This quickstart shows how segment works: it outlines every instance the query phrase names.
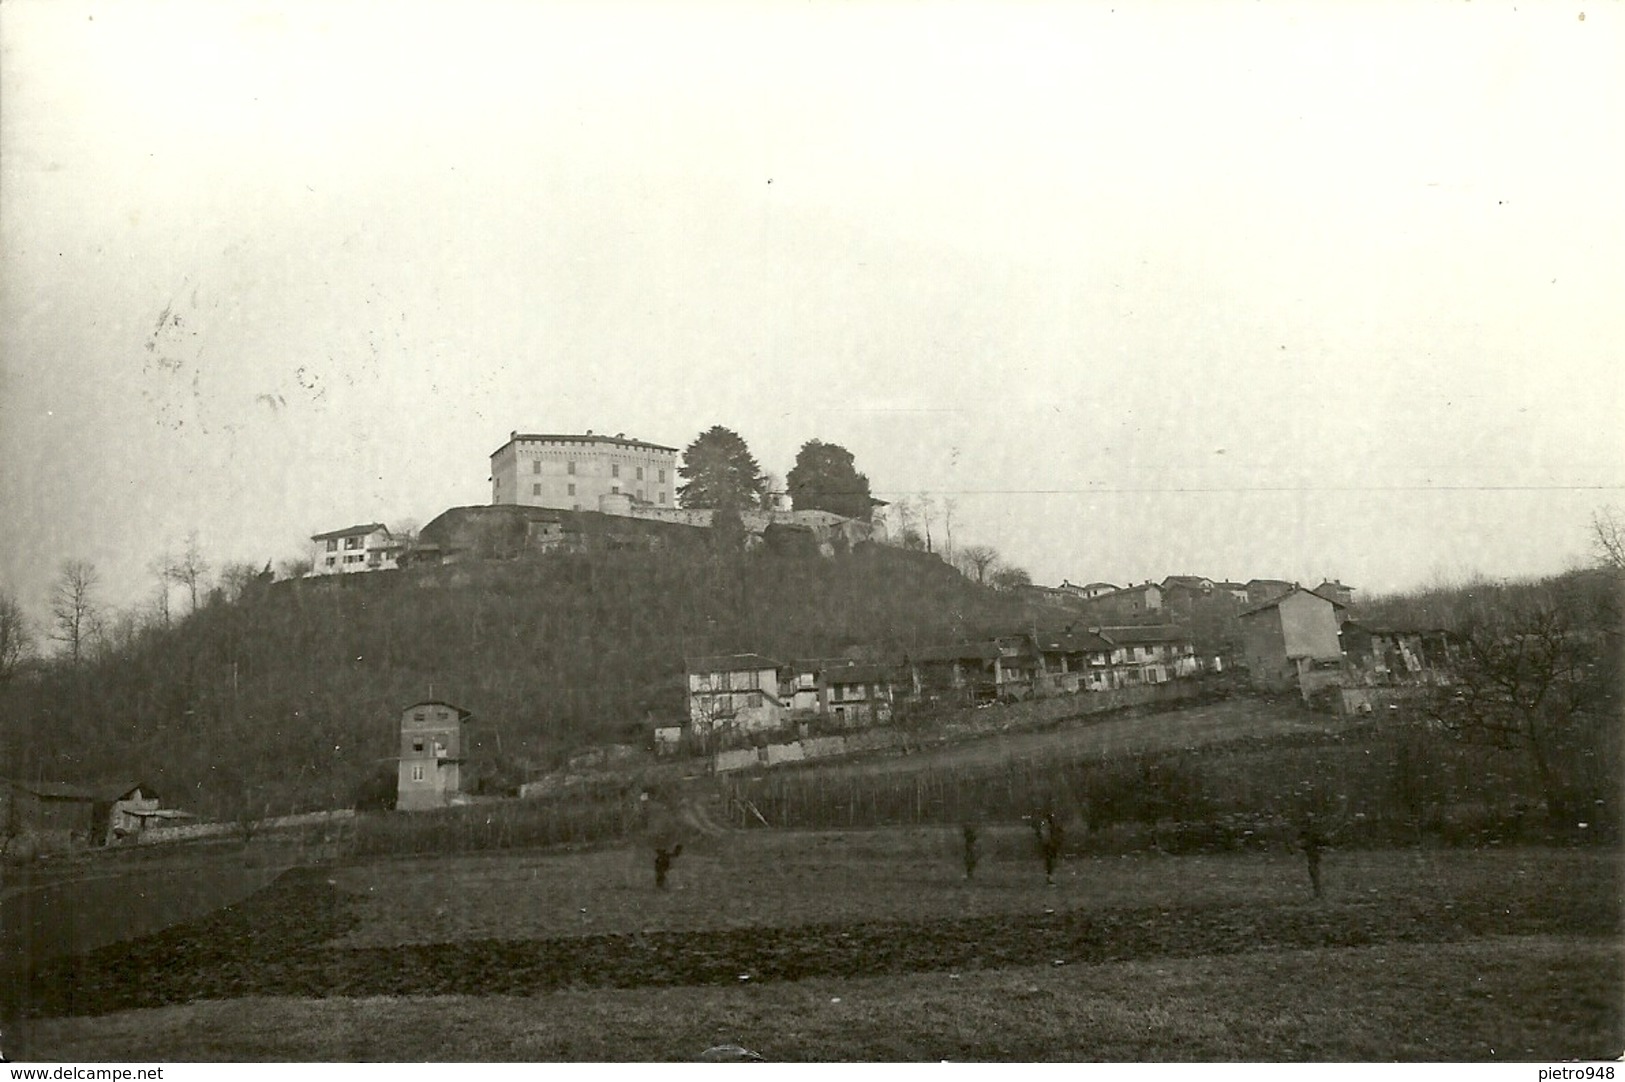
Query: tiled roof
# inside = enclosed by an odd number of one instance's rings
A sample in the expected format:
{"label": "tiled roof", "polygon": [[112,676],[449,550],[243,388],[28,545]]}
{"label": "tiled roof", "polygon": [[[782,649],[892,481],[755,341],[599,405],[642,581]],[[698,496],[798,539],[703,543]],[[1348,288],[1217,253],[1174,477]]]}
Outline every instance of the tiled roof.
{"label": "tiled roof", "polygon": [[94,802],[112,802],[123,798],[133,791],[145,788],[141,782],[121,782],[103,783],[86,786],[59,782],[44,782],[10,781],[11,786],[39,797]]}
{"label": "tiled roof", "polygon": [[1302,593],[1310,595],[1327,602],[1337,608],[1347,609],[1348,605],[1338,600],[1294,584],[1288,584],[1290,588],[1285,592],[1267,601],[1244,610],[1237,615],[1241,617],[1250,616],[1278,606],[1287,598],[1297,593]]}
{"label": "tiled roof", "polygon": [[830,665],[823,670],[825,684],[864,684],[888,681],[892,674],[892,670],[885,666],[871,663],[857,663],[849,665]]}
{"label": "tiled roof", "polygon": [[380,530],[388,531],[383,523],[370,523],[351,526],[343,529],[312,535],[311,541],[319,541],[357,535],[365,535]]}
{"label": "tiled roof", "polygon": [[1104,627],[1098,629],[1099,635],[1114,645],[1130,645],[1169,642],[1189,642],[1190,636],[1181,628],[1164,625]]}
{"label": "tiled roof", "polygon": [[472,717],[472,712],[443,700],[431,700],[417,701],[404,709],[411,710],[421,706],[445,706],[455,711],[461,717]]}
{"label": "tiled roof", "polygon": [[1374,635],[1450,635],[1450,630],[1444,628],[1401,625],[1377,625],[1349,619],[1341,625],[1345,629],[1353,627]]}
{"label": "tiled roof", "polygon": [[754,653],[705,657],[686,659],[685,663],[688,671],[692,673],[746,671],[758,671],[764,669],[775,669],[779,667],[776,661]]}
{"label": "tiled roof", "polygon": [[1036,639],[1040,650],[1047,652],[1074,653],[1109,653],[1113,644],[1096,634],[1088,632],[1080,633],[1075,632],[1045,633],[1040,632]]}
{"label": "tiled roof", "polygon": [[532,434],[515,432],[510,439],[492,453],[491,458],[517,441],[564,441],[580,443],[602,443],[638,449],[676,454],[679,449],[621,436],[607,436],[593,433],[575,434]]}
{"label": "tiled roof", "polygon": [[936,646],[920,647],[907,651],[907,658],[914,662],[964,660],[990,660],[1000,655],[997,646],[991,642],[978,642]]}

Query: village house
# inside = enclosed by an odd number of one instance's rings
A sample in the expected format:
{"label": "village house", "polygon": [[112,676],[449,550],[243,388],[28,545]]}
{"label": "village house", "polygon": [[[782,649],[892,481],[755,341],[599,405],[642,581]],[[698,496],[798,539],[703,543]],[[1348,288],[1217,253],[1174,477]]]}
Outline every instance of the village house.
{"label": "village house", "polygon": [[1136,586],[1131,586],[1085,600],[1084,609],[1091,622],[1123,621],[1152,618],[1161,613],[1164,607],[1164,592],[1159,584],[1147,582]]}
{"label": "village house", "polygon": [[1354,589],[1334,579],[1323,581],[1314,588],[1314,592],[1337,602],[1345,606],[1352,606]]}
{"label": "village house", "polygon": [[1251,579],[1245,585],[1246,601],[1249,606],[1258,606],[1281,596],[1297,587],[1296,583],[1283,580],[1261,579]]}
{"label": "village house", "polygon": [[1253,686],[1262,690],[1282,691],[1296,686],[1306,698],[1321,687],[1339,683],[1343,649],[1339,634],[1342,613],[1347,606],[1299,586],[1290,586],[1286,593],[1242,612],[1238,618],[1244,638],[1244,657]]}
{"label": "village house", "polygon": [[404,540],[394,539],[383,523],[367,523],[312,536],[312,567],[308,577],[366,572],[395,569],[406,548]]}
{"label": "village house", "polygon": [[780,673],[779,696],[782,707],[794,716],[805,718],[818,714],[821,710],[822,699],[819,678],[823,663],[815,659],[795,660]]}
{"label": "village house", "polygon": [[1346,672],[1353,682],[1378,685],[1431,684],[1448,683],[1455,650],[1450,632],[1442,629],[1407,628],[1373,625],[1351,619],[1344,621],[1339,632]]}
{"label": "village house", "polygon": [[463,792],[463,770],[466,742],[462,727],[472,715],[469,711],[440,700],[425,700],[407,707],[401,714],[397,799],[396,810],[424,810],[443,807],[459,802]]}
{"label": "village house", "polygon": [[892,670],[881,664],[852,661],[826,664],[820,671],[821,711],[841,727],[881,724],[889,721],[892,715]]}
{"label": "village house", "polygon": [[1066,692],[1106,690],[1113,685],[1109,675],[1113,644],[1093,632],[1075,632],[1069,628],[1064,631],[1035,633],[1034,641],[1046,678],[1053,689]]}
{"label": "village house", "polygon": [[1229,581],[1221,581],[1214,584],[1215,590],[1225,594],[1236,603],[1244,605],[1248,603],[1247,584]]}
{"label": "village house", "polygon": [[100,846],[145,829],[148,818],[159,814],[159,797],[146,783],[120,782],[86,786],[55,782],[0,781],[0,826],[5,837],[30,836]]}
{"label": "village house", "polygon": [[1119,686],[1132,686],[1138,684],[1156,684],[1200,674],[1201,667],[1187,631],[1172,625],[1153,626],[1135,625],[1095,629],[1098,635],[1113,647],[1110,663],[1116,671]]}
{"label": "village house", "polygon": [[1160,584],[1165,595],[1175,590],[1181,590],[1200,595],[1206,595],[1212,592],[1215,586],[1214,581],[1206,577],[1186,575],[1169,575]]}
{"label": "village house", "polygon": [[991,642],[979,642],[920,647],[908,651],[903,664],[909,675],[915,697],[929,700],[936,699],[978,701],[994,698],[997,694],[995,664],[1000,655],[997,646]]}
{"label": "village house", "polygon": [[784,724],[784,713],[781,701],[777,663],[756,653],[686,659],[690,726],[695,735],[705,738],[775,731]]}
{"label": "village house", "polygon": [[579,511],[599,511],[601,498],[624,496],[628,500],[659,506],[675,506],[676,464],[677,449],[626,437],[624,433],[604,437],[589,430],[583,434],[522,434],[514,430],[508,441],[491,454],[492,504],[511,504]]}
{"label": "village house", "polygon": [[1111,583],[1099,582],[1092,582],[1081,586],[1063,580],[1059,588],[1084,599],[1090,599],[1117,591],[1119,587]]}
{"label": "village house", "polygon": [[1180,613],[1181,618],[1187,618],[1194,608],[1218,599],[1228,602],[1228,596],[1221,592],[1217,591],[1213,580],[1198,576],[1179,575],[1166,577],[1161,584],[1164,611]]}

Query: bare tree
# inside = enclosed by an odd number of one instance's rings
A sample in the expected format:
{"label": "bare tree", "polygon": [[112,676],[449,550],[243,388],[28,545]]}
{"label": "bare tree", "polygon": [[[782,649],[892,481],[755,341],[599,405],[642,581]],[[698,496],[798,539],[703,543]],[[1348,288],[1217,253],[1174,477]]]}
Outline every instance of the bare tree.
{"label": "bare tree", "polygon": [[919,550],[926,546],[918,528],[918,511],[915,501],[907,496],[901,496],[892,503],[890,513],[896,527],[892,535],[901,548]]}
{"label": "bare tree", "polygon": [[311,556],[302,556],[285,559],[278,562],[277,567],[277,577],[282,580],[303,578],[315,568]]}
{"label": "bare tree", "polygon": [[1064,832],[1062,824],[1053,811],[1047,810],[1029,817],[1029,823],[1034,832],[1044,866],[1047,885],[1054,886],[1054,876],[1064,845]]}
{"label": "bare tree", "polygon": [[114,611],[110,613],[99,614],[95,624],[95,637],[96,659],[101,660],[129,653],[140,638],[143,628],[143,619],[137,611]]}
{"label": "bare tree", "polygon": [[1617,570],[1625,569],[1625,517],[1619,508],[1610,505],[1595,511],[1592,516],[1592,539],[1594,552],[1598,560],[1603,566]]}
{"label": "bare tree", "polygon": [[9,682],[22,662],[32,654],[34,647],[33,631],[17,600],[8,594],[0,593],[0,687]]}
{"label": "bare tree", "polygon": [[170,590],[173,584],[170,574],[170,567],[175,562],[171,553],[165,551],[148,563],[148,570],[158,579],[158,592],[156,601],[158,617],[163,625],[167,626],[170,621]]}
{"label": "bare tree", "polygon": [[227,602],[236,603],[244,598],[260,580],[262,573],[252,564],[244,562],[231,562],[223,566],[218,577],[220,593]]}
{"label": "bare tree", "polygon": [[71,559],[64,562],[50,595],[53,624],[52,638],[65,646],[74,665],[79,665],[85,647],[96,626],[99,610],[95,595],[100,580],[93,565],[85,560]]}
{"label": "bare tree", "polygon": [[169,580],[186,588],[189,596],[191,613],[197,611],[199,591],[210,569],[207,561],[200,551],[197,532],[193,530],[188,536],[185,550],[179,557],[171,561],[165,570]]}
{"label": "bare tree", "polygon": [[1027,571],[1017,566],[1006,564],[1000,564],[991,576],[991,583],[996,589],[1007,590],[1031,584],[1031,576]]}
{"label": "bare tree", "polygon": [[966,880],[972,880],[974,872],[980,860],[980,854],[978,845],[979,833],[977,826],[973,824],[967,823],[962,825],[962,857]]}
{"label": "bare tree", "polygon": [[1594,779],[1586,777],[1611,721],[1616,725],[1619,712],[1617,612],[1595,620],[1581,599],[1543,590],[1503,588],[1478,594],[1459,629],[1460,655],[1453,684],[1444,690],[1439,712],[1442,720],[1460,734],[1526,753],[1554,821],[1572,821],[1580,805],[1593,803]]}
{"label": "bare tree", "polygon": [[998,561],[999,555],[992,546],[978,544],[968,546],[960,551],[959,556],[964,568],[973,575],[978,584],[986,584],[989,572]]}

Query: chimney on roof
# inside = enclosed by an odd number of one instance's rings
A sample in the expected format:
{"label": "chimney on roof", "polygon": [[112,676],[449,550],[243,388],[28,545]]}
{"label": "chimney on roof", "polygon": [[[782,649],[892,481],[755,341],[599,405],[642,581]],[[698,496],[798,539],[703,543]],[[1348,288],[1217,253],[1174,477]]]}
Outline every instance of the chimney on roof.
{"label": "chimney on roof", "polygon": [[587,429],[585,434],[589,436],[593,435],[593,430],[589,429]]}
{"label": "chimney on roof", "polygon": [[617,439],[621,439],[625,437],[625,432],[615,434]]}
{"label": "chimney on roof", "polygon": [[517,438],[517,430],[511,430],[510,435],[510,441]]}

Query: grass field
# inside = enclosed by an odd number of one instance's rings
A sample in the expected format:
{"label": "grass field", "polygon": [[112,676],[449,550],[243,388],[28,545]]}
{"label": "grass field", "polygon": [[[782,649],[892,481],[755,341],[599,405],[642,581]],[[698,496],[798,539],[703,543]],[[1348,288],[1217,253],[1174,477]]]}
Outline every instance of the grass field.
{"label": "grass field", "polygon": [[[600,802],[623,826],[578,849],[525,849],[517,821],[503,849],[452,852],[430,817],[392,816],[383,824],[424,852],[374,857],[350,835],[310,848],[264,890],[213,914],[0,977],[0,1025],[13,1058],[185,1060],[692,1060],[708,1045],[733,1041],[780,1060],[1544,1060],[1618,1056],[1625,1048],[1625,970],[1621,956],[1623,854],[1602,845],[1449,845],[1416,831],[1412,848],[1333,846],[1323,854],[1319,897],[1289,829],[1255,831],[1245,847],[1113,849],[1079,824],[1052,886],[1046,883],[1032,833],[1019,822],[1058,759],[1201,747],[1211,793],[1252,799],[1310,777],[1332,794],[1378,792],[1384,748],[1289,706],[1232,702],[1143,716],[1126,715],[833,769],[855,790],[916,785],[903,771],[993,771],[992,785],[1013,787],[1007,807],[982,819],[979,866],[967,880],[957,817],[936,825],[787,830],[784,801],[772,806],[777,828],[719,829],[726,796],[697,785],[640,808],[634,790]],[[172,882],[204,887],[227,867],[269,875],[288,859],[256,845],[97,857],[33,870],[38,884]],[[666,890],[655,890],[651,841],[666,831],[655,819],[696,813]],[[546,813],[530,803],[459,808],[454,826],[472,837],[507,810]],[[1477,760],[1457,755],[1443,798],[1487,777]],[[118,920],[117,890],[101,919]]]}
{"label": "grass field", "polygon": [[[381,860],[335,870],[333,879],[357,903],[358,924],[343,943],[359,946],[717,928],[748,928],[895,918],[946,918],[1159,904],[1197,908],[1222,905],[1282,906],[1313,900],[1303,859],[1289,851],[1215,856],[1163,857],[1154,854],[1065,860],[1055,887],[1047,887],[1027,831],[988,831],[974,881],[964,880],[958,831],[917,829],[838,832],[737,831],[677,859],[668,892],[655,892],[649,852],[627,846],[572,854],[478,854],[427,861]],[[1323,860],[1326,904],[1384,905],[1403,901],[1446,902],[1465,897],[1523,899],[1550,889],[1553,883],[1617,883],[1617,863],[1595,850],[1514,849],[1426,849],[1331,852]]]}
{"label": "grass field", "polygon": [[7,1030],[13,1057],[89,1061],[692,1061],[711,1044],[738,1043],[771,1059],[790,1061],[1141,1061],[1290,1060],[1525,1061],[1615,1057],[1625,1046],[1618,1005],[1625,996],[1621,950],[1610,941],[1556,937],[1503,937],[1464,943],[1260,951],[1222,957],[1161,959],[1094,966],[1046,966],[843,980],[826,978],[730,987],[568,990],[527,997],[382,997],[314,1000],[257,998],[199,1003],[102,1017],[41,1020]]}
{"label": "grass field", "polygon": [[950,832],[930,830],[731,833],[680,859],[672,890],[656,892],[641,849],[377,860],[286,877],[237,913],[99,951],[52,978],[70,982],[49,1010],[6,1017],[7,1053],[15,1058],[185,1060],[690,1060],[711,1043],[736,1042],[783,1060],[1553,1059],[1619,1054],[1625,985],[1620,948],[1620,856],[1603,848],[1333,851],[1324,860],[1325,897],[1312,896],[1301,859],[1284,852],[1178,857],[1147,855],[1069,859],[1050,888],[1019,833],[995,834],[974,882],[965,882]]}
{"label": "grass field", "polygon": [[1002,763],[1127,755],[1194,748],[1242,738],[1265,738],[1303,734],[1330,734],[1348,726],[1343,719],[1311,713],[1293,701],[1273,703],[1247,696],[1203,705],[1153,711],[1135,711],[1087,717],[1038,731],[1003,734],[927,748],[906,756],[876,756],[843,763],[804,768],[838,775],[912,773],[930,770],[974,769]]}

